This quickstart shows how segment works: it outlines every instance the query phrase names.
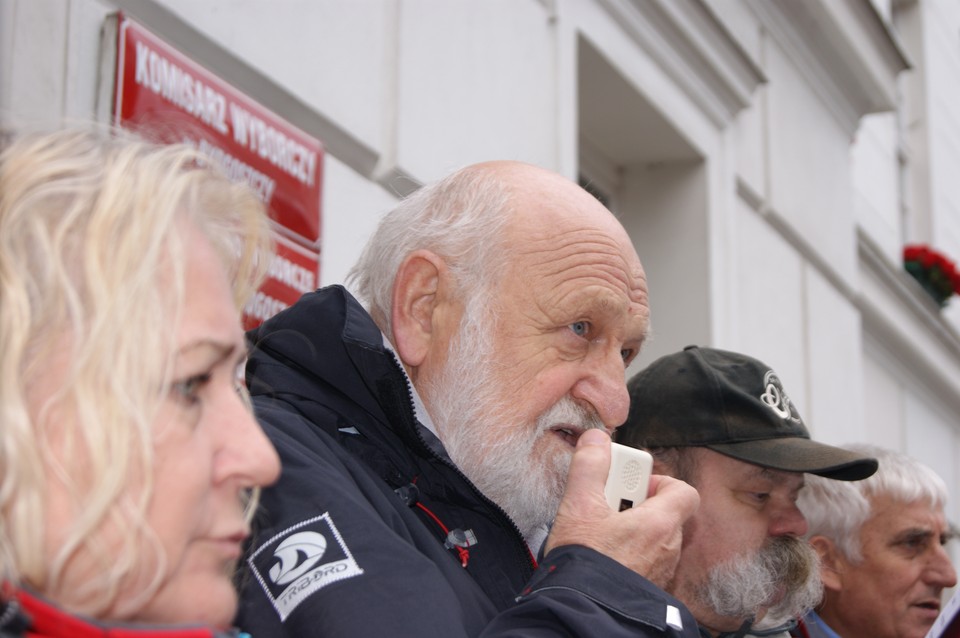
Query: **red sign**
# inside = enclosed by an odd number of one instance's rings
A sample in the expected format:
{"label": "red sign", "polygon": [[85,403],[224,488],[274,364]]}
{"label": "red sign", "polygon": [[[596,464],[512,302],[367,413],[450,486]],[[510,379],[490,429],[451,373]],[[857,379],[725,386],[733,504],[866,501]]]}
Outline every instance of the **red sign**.
{"label": "red sign", "polygon": [[317,287],[317,274],[319,270],[319,253],[275,233],[276,253],[273,259],[265,282],[244,309],[243,318],[244,329],[249,329],[258,325],[263,321],[296,302],[302,294],[314,291]]}
{"label": "red sign", "polygon": [[120,126],[150,133],[164,142],[188,142],[221,162],[231,177],[251,185],[268,208],[271,218],[303,239],[306,244],[319,245],[323,148],[321,142],[295,127],[177,51],[128,17],[122,15],[119,24],[114,120]]}

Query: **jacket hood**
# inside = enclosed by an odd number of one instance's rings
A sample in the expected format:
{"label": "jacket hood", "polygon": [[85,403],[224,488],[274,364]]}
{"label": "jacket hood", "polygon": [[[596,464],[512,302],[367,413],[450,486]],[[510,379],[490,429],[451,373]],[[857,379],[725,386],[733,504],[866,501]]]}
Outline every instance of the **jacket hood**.
{"label": "jacket hood", "polygon": [[[281,396],[274,388],[281,388],[285,399],[295,403],[315,403],[322,392],[323,401],[349,417],[351,411],[362,410],[411,444],[424,445],[415,432],[418,426],[411,416],[408,423],[397,423],[395,418],[388,418],[384,410],[392,410],[393,415],[410,413],[411,397],[408,384],[403,392],[396,381],[397,374],[404,375],[400,362],[384,347],[382,332],[355,298],[341,285],[333,285],[304,295],[292,306],[282,311],[246,334],[251,350],[246,372],[248,386],[252,395]],[[357,417],[356,422],[368,422],[369,418]],[[357,392],[361,385],[367,391]]]}

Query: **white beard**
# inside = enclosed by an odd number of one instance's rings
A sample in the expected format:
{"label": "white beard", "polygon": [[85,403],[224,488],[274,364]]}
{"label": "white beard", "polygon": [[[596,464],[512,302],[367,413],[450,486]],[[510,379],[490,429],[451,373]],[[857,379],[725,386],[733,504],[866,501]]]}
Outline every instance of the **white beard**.
{"label": "white beard", "polygon": [[[712,569],[698,596],[705,605],[718,615],[742,620],[755,617],[766,611],[762,621],[754,623],[753,628],[757,630],[776,627],[793,618],[798,618],[819,603],[822,593],[822,587],[819,575],[819,560],[817,554],[804,540],[791,537],[774,538],[770,545],[749,556],[742,556]],[[782,598],[778,600],[778,592],[783,589]]]}
{"label": "white beard", "polygon": [[420,389],[444,446],[453,461],[484,495],[503,509],[515,523],[526,540],[543,534],[543,530],[553,522],[562,497],[573,450],[552,446],[549,455],[537,449],[544,436],[556,436],[548,431],[553,427],[566,424],[585,429],[605,427],[596,414],[565,396],[536,419],[536,423],[522,423],[513,405],[524,399],[509,397],[509,389],[498,386],[495,363],[498,359],[492,346],[492,331],[485,328],[484,317],[472,318],[467,312],[458,334],[450,346],[446,365],[437,378]]}

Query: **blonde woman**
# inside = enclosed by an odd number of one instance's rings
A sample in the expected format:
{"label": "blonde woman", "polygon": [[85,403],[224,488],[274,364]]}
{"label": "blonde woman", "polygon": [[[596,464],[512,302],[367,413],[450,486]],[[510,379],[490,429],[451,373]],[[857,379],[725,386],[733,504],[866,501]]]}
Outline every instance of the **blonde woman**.
{"label": "blonde woman", "polygon": [[279,474],[278,457],[249,412],[237,386],[237,369],[246,358],[238,310],[259,282],[268,255],[269,237],[264,214],[254,195],[207,167],[193,151],[179,146],[154,146],[115,132],[65,131],[9,139],[0,156],[0,571],[0,636],[228,636],[237,601],[230,577],[249,529],[247,514],[257,487],[273,482]]}

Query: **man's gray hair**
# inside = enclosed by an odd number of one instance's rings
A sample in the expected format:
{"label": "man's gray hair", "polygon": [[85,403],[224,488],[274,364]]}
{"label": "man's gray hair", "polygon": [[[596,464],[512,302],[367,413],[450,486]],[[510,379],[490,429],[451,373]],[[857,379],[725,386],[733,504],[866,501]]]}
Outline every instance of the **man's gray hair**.
{"label": "man's gray hair", "polygon": [[846,558],[854,562],[862,560],[860,541],[860,529],[871,515],[871,499],[882,496],[904,503],[923,501],[937,508],[944,508],[947,497],[946,483],[931,468],[902,453],[871,445],[858,444],[840,446],[876,458],[880,464],[877,472],[869,478],[858,481],[833,480],[807,474],[805,487],[800,493],[798,505],[808,521],[807,539],[817,534],[831,539]]}
{"label": "man's gray hair", "polygon": [[510,193],[506,184],[496,177],[494,170],[474,167],[460,170],[436,183],[423,187],[402,202],[382,219],[347,278],[350,287],[385,333],[391,334],[392,293],[395,278],[402,263],[412,252],[422,249],[428,250],[443,258],[456,281],[466,306],[494,302],[493,286],[502,276],[507,260],[503,246],[503,230],[510,213]]}

